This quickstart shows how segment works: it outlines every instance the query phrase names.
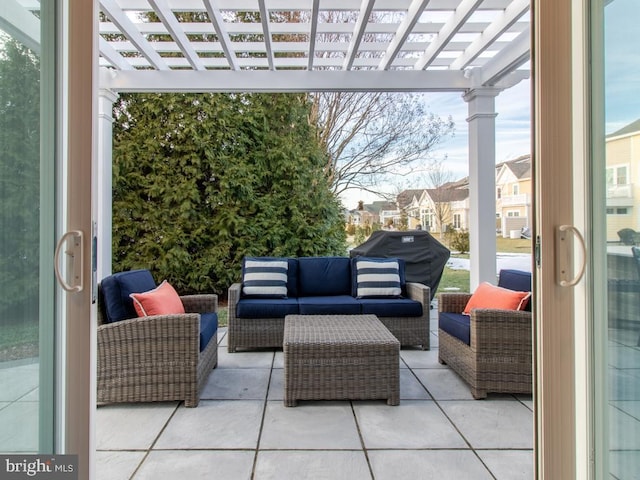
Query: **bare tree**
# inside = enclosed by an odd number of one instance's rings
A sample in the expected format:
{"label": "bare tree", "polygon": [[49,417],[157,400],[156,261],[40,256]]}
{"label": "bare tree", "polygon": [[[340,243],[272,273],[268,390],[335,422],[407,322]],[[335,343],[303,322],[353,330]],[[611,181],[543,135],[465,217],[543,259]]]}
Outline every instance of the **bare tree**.
{"label": "bare tree", "polygon": [[[389,177],[395,175],[406,175],[416,170],[416,165],[428,158],[432,149],[447,136],[453,133],[454,125],[451,117],[444,119],[427,111],[422,94],[378,92],[319,92],[311,95],[313,106],[310,121],[318,127],[318,139],[330,157],[326,169],[336,195],[355,187],[381,196],[387,189]],[[339,24],[345,22],[355,22],[358,12],[337,10],[326,14],[322,21],[328,24]],[[317,38],[318,43],[350,42],[352,36],[335,32],[319,34]],[[402,18],[395,12],[372,14],[372,21],[398,23]],[[365,33],[362,42],[378,40],[389,35],[384,33]],[[369,51],[359,55],[380,59],[380,52]],[[339,52],[323,51],[320,56],[335,56]],[[355,58],[353,68],[358,68],[355,64],[359,60]]]}
{"label": "bare tree", "polygon": [[425,159],[437,144],[453,132],[454,125],[451,117],[445,120],[431,113],[426,112],[425,105],[419,95],[413,94],[331,92],[313,93],[313,105],[311,122],[317,125],[319,141],[329,154],[329,162],[326,169],[335,193],[339,194],[350,188],[357,188],[380,195],[380,181],[389,175],[406,173],[414,166]]}
{"label": "bare tree", "polygon": [[458,199],[459,191],[456,184],[453,183],[453,173],[449,170],[445,169],[443,161],[434,161],[427,173],[427,179],[430,187],[427,190],[432,202],[433,213],[436,221],[439,227],[440,235],[442,239],[444,227],[451,221],[452,213],[452,202]]}

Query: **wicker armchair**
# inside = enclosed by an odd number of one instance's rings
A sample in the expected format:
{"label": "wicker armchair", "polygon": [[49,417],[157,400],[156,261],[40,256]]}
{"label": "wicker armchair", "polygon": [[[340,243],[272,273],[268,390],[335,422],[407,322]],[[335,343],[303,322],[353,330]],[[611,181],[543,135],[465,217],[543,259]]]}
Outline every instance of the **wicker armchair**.
{"label": "wicker armchair", "polygon": [[[472,394],[475,399],[485,398],[488,392],[515,393],[532,393],[532,316],[530,311],[501,310],[491,309],[473,309],[469,317],[470,328],[468,344],[439,327],[439,362],[447,365],[459,375],[470,385]],[[439,295],[438,308],[439,312],[462,313],[471,295],[464,293],[444,293]]]}
{"label": "wicker armchair", "polygon": [[186,407],[198,406],[200,392],[210,373],[217,363],[217,316],[216,330],[204,348],[200,352],[201,313],[217,313],[217,294],[180,296],[187,313],[175,315],[159,315],[135,318],[106,323],[107,317],[103,289],[99,287],[98,310],[97,354],[97,403],[185,400]]}

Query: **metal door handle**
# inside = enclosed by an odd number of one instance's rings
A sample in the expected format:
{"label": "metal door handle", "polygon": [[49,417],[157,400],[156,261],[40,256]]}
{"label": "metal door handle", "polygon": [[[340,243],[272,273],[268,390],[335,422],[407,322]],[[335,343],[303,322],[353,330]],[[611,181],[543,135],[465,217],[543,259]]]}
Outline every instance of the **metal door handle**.
{"label": "metal door handle", "polygon": [[[83,266],[83,232],[78,230],[73,230],[65,233],[60,239],[56,247],[54,259],[54,269],[56,277],[61,286],[65,291],[73,293],[81,292],[84,287]],[[72,269],[74,285],[69,285],[63,277],[60,271],[60,255],[63,247],[68,239],[73,239],[73,244],[71,249],[67,249],[64,253],[69,256],[72,263]]]}
{"label": "metal door handle", "polygon": [[[561,225],[557,227],[556,236],[556,278],[559,285],[563,287],[571,287],[576,285],[580,280],[584,274],[586,266],[586,260],[587,258],[585,240],[576,227],[569,225]],[[577,240],[580,246],[582,255],[582,262],[578,272],[573,278],[568,277],[570,276],[569,268],[572,263],[573,249],[569,247],[567,232],[572,233]]]}

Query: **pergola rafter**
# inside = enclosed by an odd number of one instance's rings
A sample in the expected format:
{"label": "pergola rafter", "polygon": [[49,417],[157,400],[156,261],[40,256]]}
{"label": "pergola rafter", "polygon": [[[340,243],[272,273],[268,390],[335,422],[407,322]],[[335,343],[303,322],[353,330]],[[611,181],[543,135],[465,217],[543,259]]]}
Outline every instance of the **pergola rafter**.
{"label": "pergola rafter", "polygon": [[[340,89],[341,72],[360,72],[363,78],[372,72],[395,71],[398,79],[407,72],[425,71],[424,85],[434,86],[435,72],[473,70],[472,81],[487,78],[492,82],[486,86],[509,83],[510,71],[501,72],[506,79],[495,73],[495,66],[503,63],[497,59],[510,53],[512,40],[528,30],[528,0],[181,0],[100,0],[100,7],[109,21],[100,22],[101,66],[114,69],[118,75],[125,75],[127,80],[117,84],[128,85],[131,78],[150,79],[155,77],[141,74],[143,70],[192,72],[194,84],[201,84],[203,77],[196,72],[244,71],[250,82],[253,75],[257,89],[271,90],[305,90],[311,82],[305,81],[297,87],[290,81],[281,82],[282,75],[273,75],[266,85],[260,84],[266,78],[257,71],[330,71],[336,73],[325,89]],[[483,86],[457,81],[453,89]],[[191,20],[188,15],[179,14],[197,12],[204,21]],[[235,89],[235,85],[216,84],[216,90]],[[492,74],[481,74],[487,64],[492,65]],[[154,13],[160,21],[149,20],[144,13]],[[509,63],[518,69],[524,62]],[[434,89],[443,91],[448,86],[442,85]],[[385,81],[384,85],[392,90],[394,86]],[[155,78],[150,86],[158,86]],[[373,83],[364,79],[363,85]]]}
{"label": "pergola rafter", "polygon": [[198,70],[204,70],[205,68],[200,58],[186,36],[176,17],[169,8],[165,0],[149,0],[150,4],[175,41],[193,69]]}

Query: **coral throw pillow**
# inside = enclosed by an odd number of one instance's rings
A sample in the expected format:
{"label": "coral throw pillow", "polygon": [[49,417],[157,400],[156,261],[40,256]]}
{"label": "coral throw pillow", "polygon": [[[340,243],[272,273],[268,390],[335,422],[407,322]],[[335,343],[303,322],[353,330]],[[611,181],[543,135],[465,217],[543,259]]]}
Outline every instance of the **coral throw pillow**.
{"label": "coral throw pillow", "polygon": [[129,296],[133,299],[134,307],[139,317],[154,315],[184,314],[185,310],[181,300],[175,289],[165,280],[156,288],[142,293],[133,293]]}
{"label": "coral throw pillow", "polygon": [[478,286],[475,292],[469,300],[462,314],[469,315],[472,309],[477,308],[485,308],[505,310],[522,310],[526,307],[532,292],[515,291],[500,287],[495,286],[485,282]]}

